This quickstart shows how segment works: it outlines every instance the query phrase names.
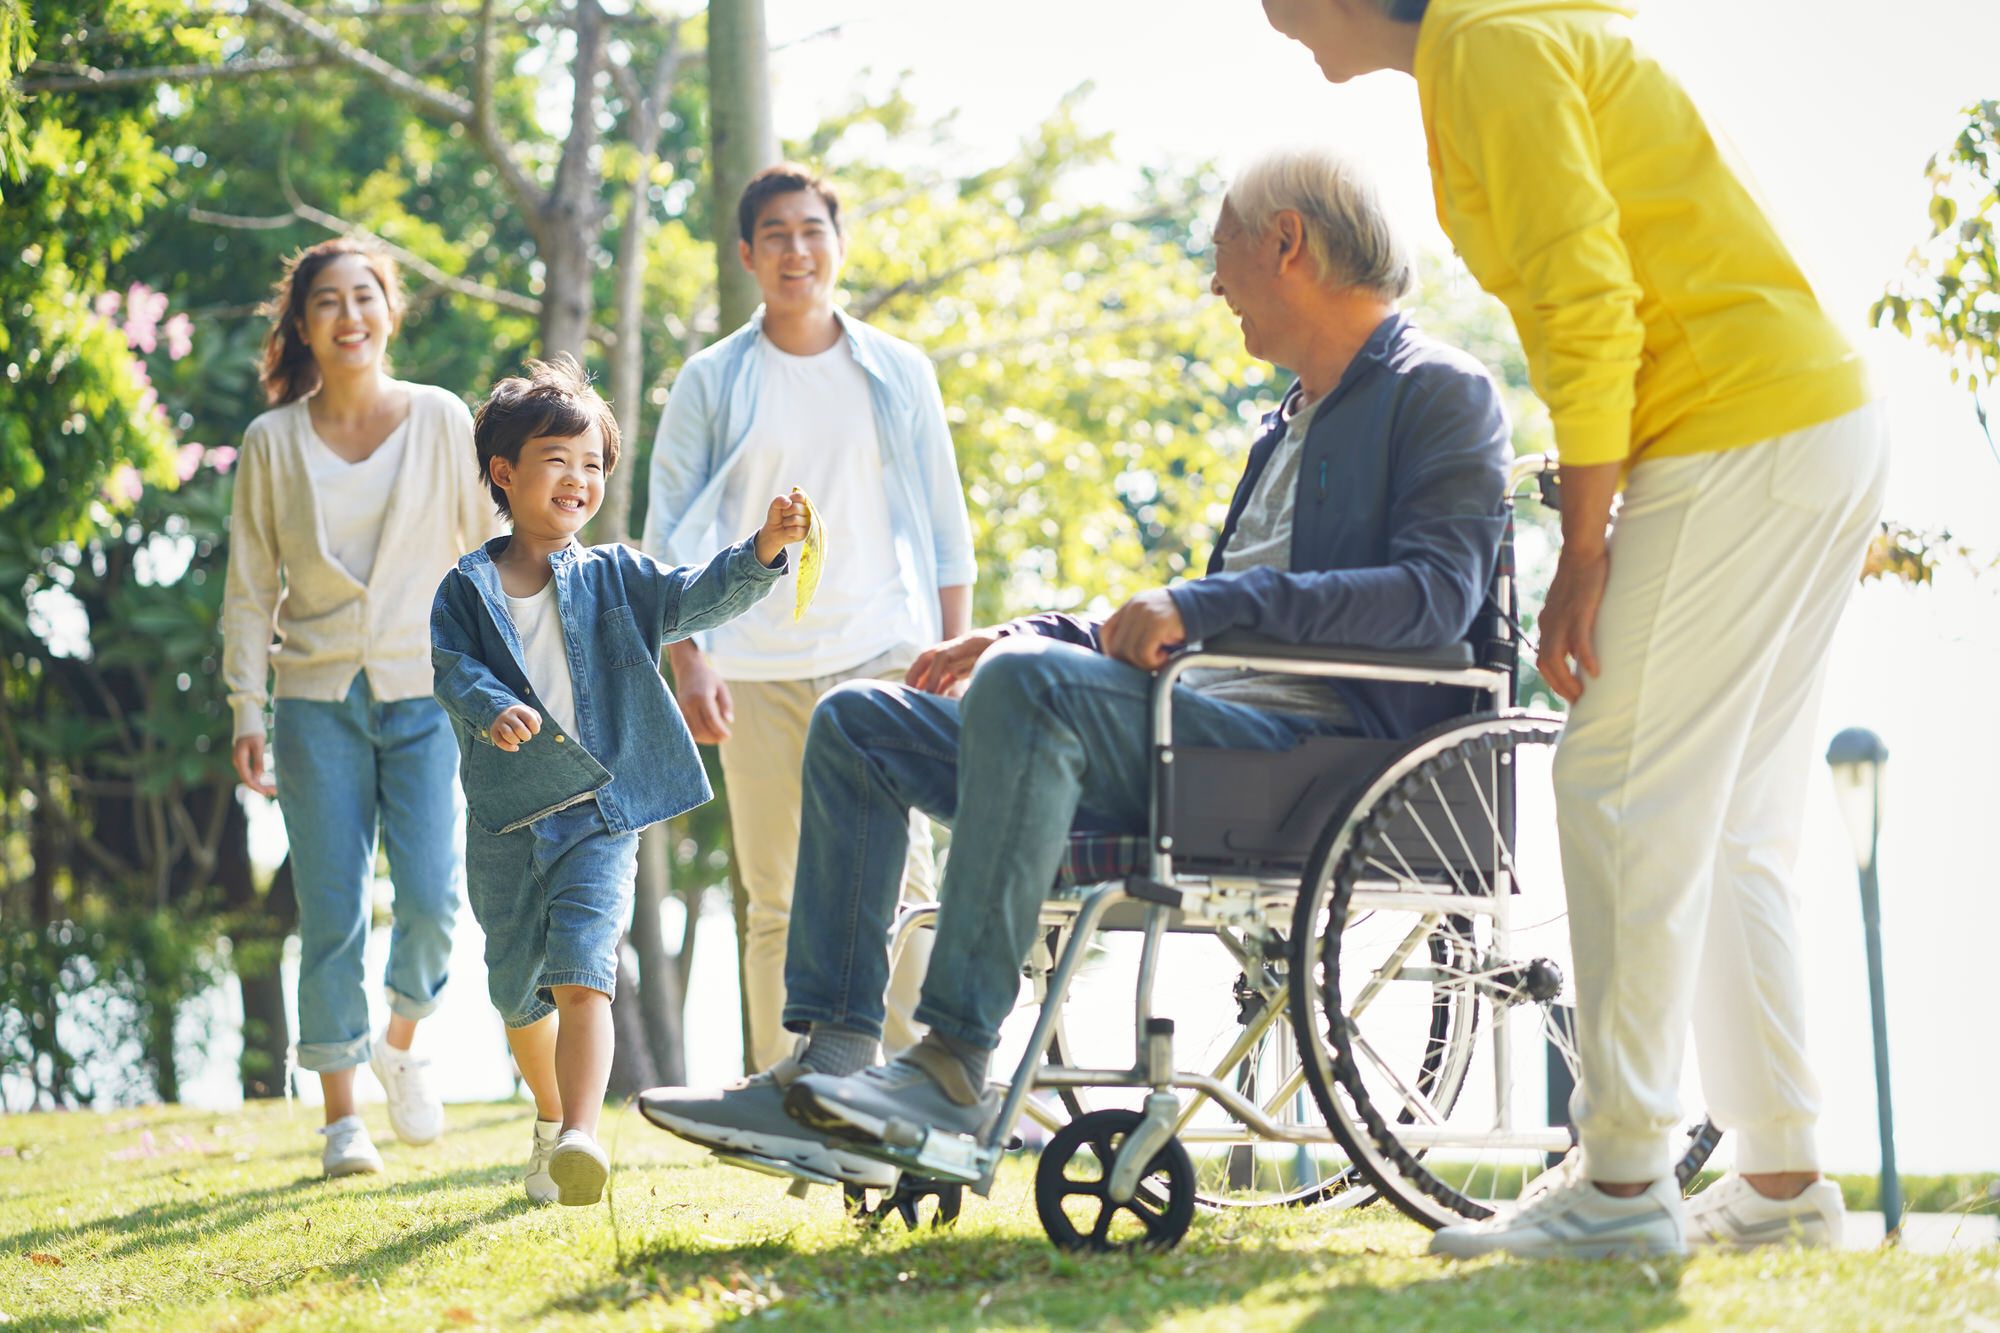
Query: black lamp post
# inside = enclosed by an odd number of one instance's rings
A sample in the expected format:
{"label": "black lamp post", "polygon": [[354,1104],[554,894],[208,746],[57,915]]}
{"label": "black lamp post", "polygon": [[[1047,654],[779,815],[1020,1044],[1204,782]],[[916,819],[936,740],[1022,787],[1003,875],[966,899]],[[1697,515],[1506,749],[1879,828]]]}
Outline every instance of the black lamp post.
{"label": "black lamp post", "polygon": [[1882,811],[1883,771],[1889,754],[1883,741],[1870,730],[1849,727],[1834,737],[1826,756],[1854,851],[1859,877],[1870,993],[1881,1159],[1880,1192],[1886,1239],[1893,1242],[1899,1235],[1903,1208],[1894,1144],[1881,937],[1877,859]]}

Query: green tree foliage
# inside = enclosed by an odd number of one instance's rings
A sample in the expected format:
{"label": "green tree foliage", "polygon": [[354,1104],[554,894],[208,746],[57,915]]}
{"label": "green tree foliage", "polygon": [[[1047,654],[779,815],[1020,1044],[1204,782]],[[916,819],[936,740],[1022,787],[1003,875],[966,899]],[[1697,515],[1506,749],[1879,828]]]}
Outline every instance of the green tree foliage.
{"label": "green tree foliage", "polygon": [[[1964,382],[1990,447],[1995,440],[1982,394],[2000,378],[2000,176],[2000,101],[1986,100],[1965,108],[1966,123],[1949,148],[1933,156],[1924,167],[1932,192],[1929,209],[1930,237],[1914,250],[1905,272],[1871,308],[1872,323],[1920,340],[1945,355],[1953,382]],[[1947,561],[1981,572],[2000,567],[2000,556],[1978,553],[1945,530],[1920,529],[1886,522],[1868,552],[1863,579],[1892,578],[1914,585],[1928,584]]]}
{"label": "green tree foliage", "polygon": [[[486,153],[461,124],[427,118],[335,61],[274,76],[221,80],[164,92],[156,82],[72,97],[60,123],[72,131],[126,109],[126,155],[104,161],[127,204],[80,239],[88,214],[45,225],[44,251],[95,255],[102,275],[77,287],[105,369],[139,387],[86,422],[90,430],[146,444],[97,448],[69,485],[82,502],[37,518],[5,585],[73,599],[89,623],[87,651],[56,652],[48,625],[20,616],[6,649],[6,717],[18,723],[75,714],[20,751],[65,821],[41,813],[39,794],[7,806],[7,893],[39,893],[44,934],[11,955],[48,957],[41,986],[107,985],[128,955],[107,922],[193,920],[178,953],[149,943],[157,1015],[199,982],[220,938],[271,974],[284,905],[232,869],[240,834],[226,770],[215,623],[228,503],[227,449],[262,406],[255,384],[260,300],[287,254],[340,226],[365,229],[417,257],[409,316],[393,350],[398,374],[472,396],[537,348],[536,314],[481,291],[535,297],[544,276],[535,239]],[[937,364],[975,525],[980,622],[1044,608],[1106,610],[1137,590],[1201,572],[1261,414],[1274,406],[1285,377],[1247,357],[1227,308],[1207,297],[1209,227],[1223,182],[1203,169],[1130,173],[1107,204],[1105,182],[1119,176],[1111,137],[1083,129],[1079,89],[1002,160],[966,175],[938,171],[957,152],[897,94],[856,104],[788,152],[829,168],[845,195],[848,309],[926,348]],[[715,331],[714,257],[704,192],[706,105],[697,59],[673,82],[645,195],[643,412],[617,482],[633,487],[633,531],[642,523],[651,438],[679,365]],[[504,135],[545,168],[557,154],[539,119],[565,96],[555,9],[523,4],[498,33],[492,103]],[[1507,382],[1527,446],[1547,439],[1503,313],[1464,278],[1428,270],[1413,305],[1430,332],[1485,355]],[[171,420],[154,412],[124,335],[131,300],[105,318],[91,304],[102,292],[145,280],[192,316],[192,355],[147,359]],[[618,196],[641,162],[619,125],[633,104],[629,75],[611,80],[600,199],[611,218],[592,266],[597,323],[608,326],[621,275],[613,258],[628,220]],[[465,22],[385,18],[341,29],[395,48],[399,68],[444,81],[463,56]],[[693,909],[727,877],[727,816],[721,800],[675,824],[675,887]],[[212,863],[184,855],[163,877],[135,844],[115,876],[89,848],[122,819],[135,838],[188,825]],[[224,17],[190,40],[227,63],[310,55],[250,20]],[[101,25],[63,60],[106,70],[167,63],[163,34],[142,48]],[[622,24],[617,69],[645,70],[664,39],[652,27]],[[131,1029],[157,1065],[172,1052],[153,1020]],[[149,806],[120,814],[96,799],[121,782]],[[118,733],[92,674],[112,684],[128,729]],[[32,446],[41,467],[60,452]]]}
{"label": "green tree foliage", "polygon": [[1949,149],[1932,156],[1925,169],[1932,191],[1930,209],[1931,237],[1916,250],[1904,275],[1871,310],[1872,322],[1921,339],[1949,357],[1954,383],[1962,379],[1975,394],[2000,376],[2000,223],[2000,101],[1982,101],[1965,109],[1967,122]]}
{"label": "green tree foliage", "polygon": [[[0,507],[9,510],[8,532],[31,549],[82,537],[124,502],[102,491],[107,478],[127,467],[156,483],[170,480],[173,432],[119,331],[92,308],[148,209],[159,204],[173,163],[148,134],[152,93],[144,87],[95,93],[42,92],[0,103],[0,150],[20,166],[0,208],[0,430]],[[114,3],[50,3],[37,6],[32,27],[17,10],[0,14],[0,53],[18,64],[31,51],[47,63],[149,63],[198,55],[207,39],[171,25],[177,7],[162,0],[118,0]]]}

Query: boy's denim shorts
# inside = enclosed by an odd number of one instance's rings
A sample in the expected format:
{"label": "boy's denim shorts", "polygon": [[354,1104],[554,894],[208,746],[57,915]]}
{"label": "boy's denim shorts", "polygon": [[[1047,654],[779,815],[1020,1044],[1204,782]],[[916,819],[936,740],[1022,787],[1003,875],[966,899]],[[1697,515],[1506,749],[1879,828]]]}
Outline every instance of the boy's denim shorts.
{"label": "boy's denim shorts", "polygon": [[611,834],[594,798],[505,834],[492,834],[467,821],[467,890],[471,908],[485,935],[489,996],[509,1028],[525,1027],[552,1012],[554,986],[577,985],[614,995],[619,945],[632,913],[638,833]]}

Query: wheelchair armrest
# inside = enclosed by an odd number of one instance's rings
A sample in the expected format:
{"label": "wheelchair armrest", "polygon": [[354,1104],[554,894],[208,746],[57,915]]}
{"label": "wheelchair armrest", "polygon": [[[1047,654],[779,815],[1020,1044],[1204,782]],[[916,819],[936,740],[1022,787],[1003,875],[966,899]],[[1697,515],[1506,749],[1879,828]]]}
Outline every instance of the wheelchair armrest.
{"label": "wheelchair armrest", "polygon": [[1302,661],[1400,667],[1427,670],[1452,671],[1472,669],[1476,663],[1471,643],[1461,641],[1438,649],[1418,651],[1392,651],[1333,645],[1288,643],[1239,631],[1229,631],[1190,647],[1184,655],[1222,654]]}

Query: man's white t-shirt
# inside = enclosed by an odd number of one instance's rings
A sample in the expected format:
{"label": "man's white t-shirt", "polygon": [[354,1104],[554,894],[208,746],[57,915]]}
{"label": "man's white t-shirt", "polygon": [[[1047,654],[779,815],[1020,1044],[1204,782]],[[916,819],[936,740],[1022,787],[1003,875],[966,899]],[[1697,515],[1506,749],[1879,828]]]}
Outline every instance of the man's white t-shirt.
{"label": "man's white t-shirt", "polygon": [[315,436],[308,454],[308,470],[314,486],[328,553],[361,584],[369,584],[385,517],[406,447],[409,424],[407,418],[365,459],[353,463],[341,457]]}
{"label": "man's white t-shirt", "polygon": [[807,493],[824,516],[828,531],[827,556],[815,598],[803,618],[794,623],[798,547],[788,548],[791,569],[767,598],[706,635],[705,650],[726,680],[765,681],[807,679],[846,671],[901,645],[921,646],[926,638],[913,611],[891,534],[882,453],[869,383],[844,337],[825,353],[794,356],[763,340],[755,420],[723,490],[716,534],[724,542],[738,541],[762,527],[770,501],[797,486]]}
{"label": "man's white t-shirt", "polygon": [[529,684],[537,697],[526,702],[542,716],[544,733],[551,729],[572,737],[576,734],[573,684],[553,578],[540,591],[529,598],[506,597],[509,612],[522,644],[523,661]]}

